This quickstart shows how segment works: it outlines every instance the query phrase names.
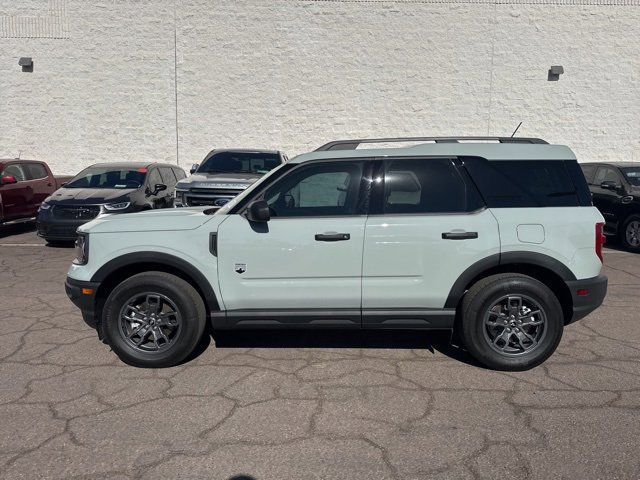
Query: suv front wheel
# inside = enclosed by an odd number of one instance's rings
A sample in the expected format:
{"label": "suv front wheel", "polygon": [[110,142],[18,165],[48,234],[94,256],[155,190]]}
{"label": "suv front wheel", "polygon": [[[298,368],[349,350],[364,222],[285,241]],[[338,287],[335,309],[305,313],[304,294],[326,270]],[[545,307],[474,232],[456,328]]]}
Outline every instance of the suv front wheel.
{"label": "suv front wheel", "polygon": [[202,336],[205,328],[206,316],[204,304],[198,292],[185,280],[165,272],[146,272],[132,276],[115,287],[106,301],[103,313],[103,331],[106,341],[121,360],[130,365],[141,367],[167,367],[176,365],[192,353]]}
{"label": "suv front wheel", "polygon": [[487,367],[500,370],[525,370],[539,365],[553,353],[561,340],[564,322],[563,311],[557,298],[547,286],[532,277],[513,273],[490,276],[479,281],[471,287],[464,297],[462,305],[462,314],[461,335],[464,345],[474,358]]}

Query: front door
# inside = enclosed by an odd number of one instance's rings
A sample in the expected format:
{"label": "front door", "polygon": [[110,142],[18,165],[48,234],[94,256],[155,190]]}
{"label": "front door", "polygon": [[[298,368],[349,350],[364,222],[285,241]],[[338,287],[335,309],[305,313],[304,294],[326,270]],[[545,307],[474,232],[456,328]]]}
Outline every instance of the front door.
{"label": "front door", "polygon": [[413,327],[418,328],[440,328],[453,326],[453,309],[444,310],[447,298],[455,282],[468,267],[480,260],[499,253],[500,242],[497,222],[490,211],[483,208],[483,203],[472,185],[467,184],[451,158],[385,159],[383,175],[378,176],[371,202],[373,208],[366,225],[363,274],[363,326],[371,328]]}
{"label": "front door", "polygon": [[227,313],[228,325],[243,326],[312,325],[323,326],[360,326],[362,256],[364,235],[366,199],[368,182],[362,179],[364,171],[370,165],[364,161],[324,161],[296,167],[255,198],[266,200],[270,208],[271,220],[263,223],[249,222],[242,213],[229,215],[220,225],[218,231],[218,269],[221,292]]}
{"label": "front door", "polygon": [[0,172],[1,176],[13,176],[18,183],[2,185],[1,190],[4,219],[9,220],[30,216],[30,211],[29,206],[33,198],[33,191],[27,180],[25,169],[22,164],[16,163],[6,164],[2,172]]}

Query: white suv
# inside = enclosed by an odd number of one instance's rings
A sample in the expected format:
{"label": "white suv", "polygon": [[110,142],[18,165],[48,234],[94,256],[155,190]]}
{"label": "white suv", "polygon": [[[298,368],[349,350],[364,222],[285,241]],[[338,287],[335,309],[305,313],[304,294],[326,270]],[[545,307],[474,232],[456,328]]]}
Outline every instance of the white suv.
{"label": "white suv", "polygon": [[[154,211],[99,218],[79,228],[78,255],[68,273],[66,292],[87,320],[123,361],[136,366],[163,367],[182,362],[193,350],[209,325],[214,329],[315,328],[418,329],[452,329],[475,359],[491,368],[513,370],[530,368],[543,362],[557,347],[565,325],[585,316],[603,303],[608,280],[601,273],[604,217],[592,205],[587,185],[572,150],[536,139],[510,138],[412,138],[337,141],[297,157],[269,173],[221,209],[193,208]],[[421,143],[405,148],[357,148],[366,143],[388,143],[400,140]]]}

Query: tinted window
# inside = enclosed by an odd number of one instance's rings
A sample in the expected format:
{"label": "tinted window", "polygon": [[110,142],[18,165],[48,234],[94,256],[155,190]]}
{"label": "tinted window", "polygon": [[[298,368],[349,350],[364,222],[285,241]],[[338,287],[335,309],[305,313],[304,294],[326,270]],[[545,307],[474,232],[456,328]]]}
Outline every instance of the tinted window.
{"label": "tinted window", "polygon": [[611,181],[621,185],[620,177],[618,173],[615,168],[603,166],[598,169],[595,179],[594,184],[599,185],[605,181]]}
{"label": "tinted window", "polygon": [[359,208],[358,203],[361,184],[363,167],[362,162],[333,162],[302,167],[292,172],[266,191],[264,197],[270,207],[273,217],[304,216],[337,216],[358,214]]}
{"label": "tinted window", "polygon": [[279,154],[264,153],[236,152],[222,152],[216,153],[204,161],[197,171],[201,173],[243,173],[264,174],[281,164]]}
{"label": "tinted window", "polygon": [[484,159],[475,157],[464,159],[464,164],[480,191],[487,205],[494,208],[523,207],[579,206],[585,202],[579,198],[579,193],[572,179],[567,167],[563,161],[494,161],[490,162]]}
{"label": "tinted window", "polygon": [[621,169],[627,180],[629,184],[633,186],[640,187],[640,167],[626,167]]}
{"label": "tinted window", "polygon": [[17,181],[23,181],[27,178],[24,170],[22,165],[18,164],[12,164],[5,167],[2,173],[2,176],[11,176],[15,177]]}
{"label": "tinted window", "polygon": [[158,169],[154,168],[149,171],[149,173],[148,186],[153,190],[156,184],[164,184],[163,180],[160,175]]}
{"label": "tinted window", "polygon": [[187,177],[185,173],[182,169],[177,169],[177,168],[173,170],[178,181]]}
{"label": "tinted window", "polygon": [[453,163],[448,159],[398,159],[385,161],[385,166],[383,202],[383,213],[390,214],[415,213],[448,213],[463,212],[480,208],[481,204],[474,189],[469,190]]}
{"label": "tinted window", "polygon": [[47,177],[47,172],[45,168],[42,164],[29,163],[24,165],[27,174],[27,178],[30,180],[41,179]]}
{"label": "tinted window", "polygon": [[160,174],[163,180],[162,184],[163,183],[166,184],[169,188],[173,188],[174,187],[177,180],[176,179],[173,169],[169,167],[162,167],[158,170],[160,170]]}
{"label": "tinted window", "polygon": [[597,165],[581,164],[580,166],[586,179],[589,184],[593,183],[595,172],[597,168]]}
{"label": "tinted window", "polygon": [[86,169],[81,172],[63,187],[66,188],[89,188],[132,189],[139,188],[144,182],[147,171],[147,168],[129,169],[124,169],[115,167],[103,166],[94,166]]}

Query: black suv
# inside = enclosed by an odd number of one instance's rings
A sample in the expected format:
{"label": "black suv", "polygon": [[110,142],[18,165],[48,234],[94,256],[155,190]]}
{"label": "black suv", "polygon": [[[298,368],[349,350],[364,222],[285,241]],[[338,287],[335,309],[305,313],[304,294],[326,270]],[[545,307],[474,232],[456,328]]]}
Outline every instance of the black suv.
{"label": "black suv", "polygon": [[61,188],[57,190],[41,204],[37,217],[37,233],[50,243],[75,241],[76,236],[76,228],[101,214],[128,213],[157,208],[173,207],[173,194],[176,182],[186,177],[185,171],[175,165],[154,163],[104,163],[91,166],[82,171]]}
{"label": "black suv", "polygon": [[287,161],[286,155],[279,151],[267,150],[235,149],[215,149],[208,153],[201,164],[194,164],[190,171],[190,176],[176,185],[176,206],[208,206],[218,209],[247,188],[268,172]]}
{"label": "black suv", "polygon": [[605,219],[605,234],[618,237],[625,248],[635,252],[640,252],[640,164],[635,162],[609,162],[605,163],[588,163],[580,164],[592,194],[593,203],[600,211]]}

